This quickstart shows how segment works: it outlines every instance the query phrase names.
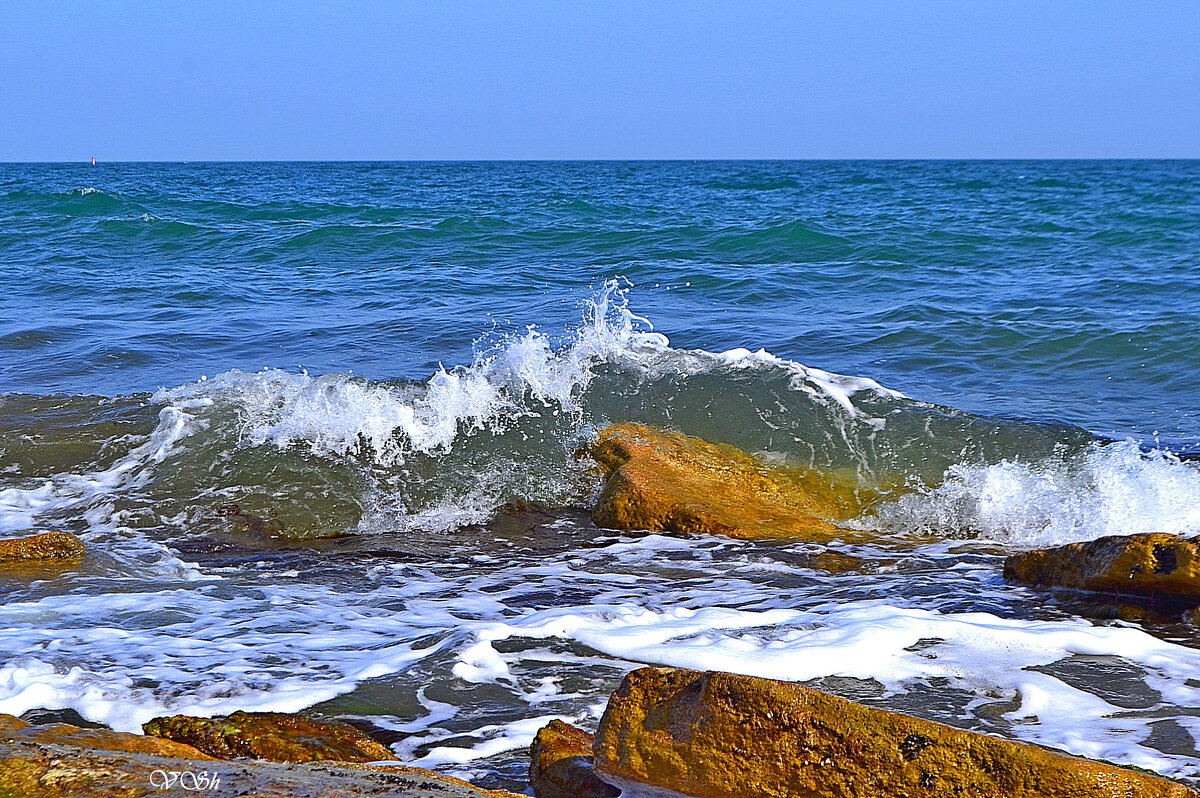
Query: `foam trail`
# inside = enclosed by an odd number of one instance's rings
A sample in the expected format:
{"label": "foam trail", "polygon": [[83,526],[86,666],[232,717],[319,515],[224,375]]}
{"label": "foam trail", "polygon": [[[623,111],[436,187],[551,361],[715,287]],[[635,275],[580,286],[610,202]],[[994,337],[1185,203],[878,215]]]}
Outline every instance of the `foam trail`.
{"label": "foam trail", "polygon": [[[455,746],[443,746],[435,747],[423,756],[410,761],[409,757],[401,757],[416,767],[434,768],[449,764],[459,765],[510,751],[528,749],[538,731],[554,719],[576,724],[580,719],[572,716],[544,715],[520,720],[500,725],[493,724],[480,727],[474,731],[473,735],[484,739],[470,748]],[[415,739],[413,743],[428,744],[437,740],[457,736],[449,733]],[[401,746],[401,752],[406,753],[416,746]]]}
{"label": "foam trail", "polygon": [[[1165,754],[1143,743],[1155,722],[1200,712],[1199,651],[1130,628],[1097,626],[1083,621],[1020,620],[981,612],[940,612],[879,599],[827,603],[829,590],[893,596],[911,575],[826,577],[816,582],[782,556],[769,568],[746,567],[787,552],[746,542],[654,536],[545,557],[535,553],[478,567],[340,562],[336,579],[328,585],[270,570],[167,590],[148,582],[142,589],[43,597],[6,604],[0,649],[26,653],[0,665],[0,712],[18,714],[33,708],[74,708],[86,718],[128,731],[161,714],[217,715],[240,709],[294,711],[344,693],[371,679],[408,680],[414,689],[436,685],[436,700],[417,699],[427,717],[408,721],[413,751],[461,735],[473,716],[471,685],[487,685],[487,700],[504,704],[503,721],[470,731],[479,743],[435,755],[428,762],[463,763],[519,747],[525,731],[509,725],[529,715],[580,716],[601,694],[605,681],[574,695],[560,693],[556,680],[565,670],[618,672],[644,662],[801,681],[837,676],[877,682],[888,694],[902,697],[933,681],[940,697],[964,701],[963,716],[981,721],[986,729],[1086,755],[1188,777],[1200,776],[1200,758]],[[1152,699],[1134,714],[1106,700],[1102,685],[1090,689],[1047,668],[1081,658],[1100,658],[1134,672]],[[938,583],[951,592],[1000,590],[967,571],[941,570]],[[542,610],[527,607],[557,594],[559,603]]]}

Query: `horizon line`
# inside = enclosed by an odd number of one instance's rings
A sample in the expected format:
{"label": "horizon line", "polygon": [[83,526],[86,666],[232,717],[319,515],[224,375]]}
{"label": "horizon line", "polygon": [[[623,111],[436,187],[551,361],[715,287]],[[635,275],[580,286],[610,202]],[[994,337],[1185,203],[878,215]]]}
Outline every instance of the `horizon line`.
{"label": "horizon line", "polygon": [[[1054,156],[1020,157],[987,156],[979,157],[945,157],[931,156],[909,157],[627,157],[573,158],[564,157],[524,158],[304,158],[257,159],[253,158],[180,160],[142,159],[96,160],[95,167],[104,164],[251,164],[422,163],[462,164],[469,163],[641,163],[788,162],[1006,162],[1073,161],[1200,161],[1198,156]],[[78,160],[0,160],[0,165],[59,165],[76,164],[92,166],[91,156]]]}

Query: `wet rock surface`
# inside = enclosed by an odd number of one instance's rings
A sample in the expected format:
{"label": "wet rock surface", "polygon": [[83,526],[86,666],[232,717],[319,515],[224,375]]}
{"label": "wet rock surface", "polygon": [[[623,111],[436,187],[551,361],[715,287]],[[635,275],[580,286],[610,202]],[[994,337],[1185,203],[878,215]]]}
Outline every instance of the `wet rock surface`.
{"label": "wet rock surface", "polygon": [[0,738],[18,742],[31,742],[45,744],[57,743],[84,748],[205,760],[213,758],[191,746],[160,738],[118,732],[103,728],[84,728],[64,723],[52,723],[35,725],[10,715],[0,715]]}
{"label": "wet rock surface", "polygon": [[704,798],[783,798],[787,796],[844,796],[848,798],[893,798],[897,796],[938,796],[1027,798],[1102,798],[1197,797],[1196,791],[1156,776],[860,705],[791,683],[715,672],[702,673],[671,668],[645,668],[630,672],[608,705],[594,744],[596,771],[606,781],[635,790],[649,787]]}
{"label": "wet rock surface", "polygon": [[1172,601],[1200,602],[1200,543],[1197,539],[1168,534],[1151,533],[1125,536],[1109,536],[1090,541],[1023,552],[1007,557],[1003,572],[1007,579],[1036,586],[1069,588],[1144,596]]}
{"label": "wet rock surface", "polygon": [[859,508],[857,498],[849,491],[837,489],[819,474],[768,466],[736,447],[710,443],[684,434],[633,423],[620,423],[604,428],[590,451],[603,470],[607,480],[591,517],[598,525],[615,529],[727,535],[738,538],[777,538],[825,541],[849,534],[832,522],[852,516]]}
{"label": "wet rock surface", "polygon": [[85,554],[86,548],[82,541],[73,534],[58,531],[0,540],[0,563],[18,563],[36,561],[69,559],[81,557]]}
{"label": "wet rock surface", "polygon": [[325,760],[348,762],[371,762],[397,759],[387,747],[345,723],[315,721],[300,714],[236,712],[223,718],[199,718],[181,715],[153,719],[143,726],[145,734],[187,744],[219,759],[248,758],[280,762],[298,763]]}
{"label": "wet rock surface", "polygon": [[531,747],[530,785],[537,798],[613,798],[620,794],[620,790],[602,781],[594,771],[592,749],[595,738],[592,734],[555,719],[539,731]]}

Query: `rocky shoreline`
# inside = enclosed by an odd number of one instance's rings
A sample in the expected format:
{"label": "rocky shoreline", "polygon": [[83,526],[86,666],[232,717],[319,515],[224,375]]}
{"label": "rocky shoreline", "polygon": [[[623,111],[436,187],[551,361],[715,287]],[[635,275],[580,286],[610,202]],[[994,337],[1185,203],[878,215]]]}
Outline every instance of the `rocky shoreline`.
{"label": "rocky shoreline", "polygon": [[[1158,776],[873,708],[787,682],[716,672],[644,667],[629,674],[610,700],[596,736],[556,720],[538,733],[531,750],[530,787],[539,798],[613,798],[616,794],[685,795],[701,798],[783,798],[787,796],[1052,796],[1200,796],[1194,789]],[[295,715],[238,712],[223,718],[156,717],[137,735],[56,723],[35,726],[13,716],[0,716],[0,796],[139,796],[191,789],[154,774],[205,774],[204,795],[508,796],[425,770],[407,767],[383,744],[351,726]],[[640,424],[615,424],[603,430],[587,452],[603,473],[604,487],[591,514],[597,524],[609,529],[821,542],[868,536],[842,525],[874,500],[831,477],[766,464],[743,450]],[[1114,537],[1012,554],[1004,564],[1005,579],[1037,588],[1086,592],[1132,599],[1191,620],[1200,604],[1200,542],[1174,535],[1150,534]],[[87,555],[82,540],[55,530],[0,542],[0,566],[15,572],[33,566],[65,567]],[[812,566],[839,573],[860,564],[830,553]]]}

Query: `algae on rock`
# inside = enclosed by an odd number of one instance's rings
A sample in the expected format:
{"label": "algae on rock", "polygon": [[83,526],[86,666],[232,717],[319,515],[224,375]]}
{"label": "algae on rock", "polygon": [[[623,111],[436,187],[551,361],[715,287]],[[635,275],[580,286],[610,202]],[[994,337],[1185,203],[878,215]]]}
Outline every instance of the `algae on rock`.
{"label": "algae on rock", "polygon": [[147,754],[205,760],[213,758],[190,745],[156,737],[118,732],[103,728],[84,728],[64,723],[34,725],[14,716],[0,714],[0,738],[15,742],[31,742],[45,744],[57,743],[91,749]]}
{"label": "algae on rock", "polygon": [[85,545],[76,535],[60,531],[52,531],[18,538],[0,539],[0,563],[76,558],[85,555]]}
{"label": "algae on rock", "polygon": [[200,718],[180,715],[156,718],[143,725],[145,733],[187,744],[220,759],[242,757],[272,761],[298,763],[325,760],[349,762],[367,762],[397,759],[387,747],[345,723],[316,721],[303,716],[280,713],[251,713],[239,711],[222,718]]}

